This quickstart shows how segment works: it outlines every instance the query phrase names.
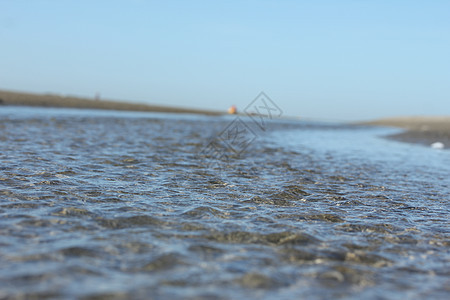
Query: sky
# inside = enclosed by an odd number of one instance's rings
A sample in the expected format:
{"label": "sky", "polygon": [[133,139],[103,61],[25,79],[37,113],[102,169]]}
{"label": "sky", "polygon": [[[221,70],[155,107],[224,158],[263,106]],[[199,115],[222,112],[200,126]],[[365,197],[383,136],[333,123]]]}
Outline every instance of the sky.
{"label": "sky", "polygon": [[225,110],[233,104],[242,110],[263,90],[283,111],[283,115],[322,120],[363,120],[402,115],[450,115],[450,1],[380,0],[319,0],[315,1],[273,0],[186,1],[102,0],[0,0],[0,89],[92,97],[99,93],[102,99],[124,100],[132,102],[221,110]]}

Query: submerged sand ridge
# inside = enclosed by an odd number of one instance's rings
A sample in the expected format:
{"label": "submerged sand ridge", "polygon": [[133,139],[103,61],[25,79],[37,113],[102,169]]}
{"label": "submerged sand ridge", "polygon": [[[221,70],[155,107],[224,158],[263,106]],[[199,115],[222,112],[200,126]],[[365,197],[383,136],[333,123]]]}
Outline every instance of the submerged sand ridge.
{"label": "submerged sand ridge", "polygon": [[30,106],[49,107],[77,108],[86,109],[103,109],[110,110],[133,111],[154,112],[177,113],[189,113],[209,115],[219,115],[223,112],[215,111],[165,106],[133,103],[107,100],[91,99],[72,96],[64,96],[53,94],[37,94],[18,92],[0,90],[0,105]]}

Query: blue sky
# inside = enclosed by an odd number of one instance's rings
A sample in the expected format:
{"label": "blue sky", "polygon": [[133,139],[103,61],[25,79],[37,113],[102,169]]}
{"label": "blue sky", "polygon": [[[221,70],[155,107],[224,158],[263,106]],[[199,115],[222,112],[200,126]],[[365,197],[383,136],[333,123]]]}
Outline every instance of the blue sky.
{"label": "blue sky", "polygon": [[178,106],[225,110],[233,103],[243,109],[262,90],[283,109],[285,115],[326,120],[360,120],[399,115],[450,115],[450,1],[390,1],[376,0],[308,1],[270,0],[250,1],[155,1],[133,0],[124,1],[14,0],[0,0],[0,89],[36,92],[48,92],[93,97],[98,91],[102,98]]}

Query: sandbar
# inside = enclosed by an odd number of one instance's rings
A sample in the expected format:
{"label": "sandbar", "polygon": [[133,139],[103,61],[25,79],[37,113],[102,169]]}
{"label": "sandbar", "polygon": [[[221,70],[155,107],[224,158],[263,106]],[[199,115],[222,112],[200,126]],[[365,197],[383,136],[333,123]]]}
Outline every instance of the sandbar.
{"label": "sandbar", "polygon": [[91,109],[101,109],[110,110],[129,111],[152,112],[175,113],[184,113],[208,115],[219,115],[224,114],[224,112],[208,110],[184,108],[180,107],[165,106],[144,104],[121,101],[116,101],[105,99],[92,99],[73,96],[67,96],[48,93],[49,94],[39,94],[20,92],[0,90],[0,105],[19,106],[55,107],[68,108]]}
{"label": "sandbar", "polygon": [[387,138],[394,139],[400,141],[412,143],[417,143],[426,145],[430,145],[437,142],[444,144],[445,148],[450,148],[450,116],[409,116],[407,117],[401,117],[387,118],[362,123],[364,124],[371,125],[395,127],[406,129],[405,131],[397,134],[387,136]]}

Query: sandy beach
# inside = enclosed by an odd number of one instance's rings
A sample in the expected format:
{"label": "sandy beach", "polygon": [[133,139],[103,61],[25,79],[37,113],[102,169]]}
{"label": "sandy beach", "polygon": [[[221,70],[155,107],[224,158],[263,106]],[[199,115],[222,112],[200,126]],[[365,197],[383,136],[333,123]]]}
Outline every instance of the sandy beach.
{"label": "sandy beach", "polygon": [[20,92],[16,92],[0,90],[0,105],[32,106],[47,107],[81,108],[84,109],[104,109],[109,110],[132,111],[154,112],[177,113],[190,113],[208,115],[219,115],[223,112],[215,111],[166,106],[142,104],[99,99],[100,100],[84,98],[73,96],[64,96],[53,94],[36,94]]}
{"label": "sandy beach", "polygon": [[405,142],[416,143],[430,145],[436,142],[440,142],[444,144],[446,148],[450,148],[450,116],[411,116],[409,117],[400,117],[381,119],[362,123],[369,125],[396,127],[405,129],[405,131],[397,134],[386,137]]}

